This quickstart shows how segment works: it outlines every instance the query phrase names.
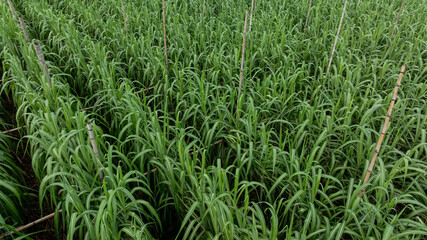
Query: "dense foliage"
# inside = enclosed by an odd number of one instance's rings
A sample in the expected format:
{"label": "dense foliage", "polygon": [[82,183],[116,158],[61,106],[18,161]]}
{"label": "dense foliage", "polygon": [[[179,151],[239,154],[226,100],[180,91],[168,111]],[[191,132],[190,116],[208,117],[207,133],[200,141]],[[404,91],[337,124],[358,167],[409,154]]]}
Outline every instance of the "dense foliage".
{"label": "dense foliage", "polygon": [[[127,25],[125,30],[120,0],[28,0],[15,2],[16,11],[24,16],[31,39],[41,44],[52,79],[50,87],[31,43],[26,42],[20,26],[13,18],[5,1],[0,7],[0,43],[4,72],[1,91],[13,98],[17,111],[17,124],[28,126],[19,133],[28,140],[34,172],[40,184],[39,199],[62,211],[61,220],[69,239],[395,239],[424,239],[427,235],[427,81],[427,4],[422,1],[407,1],[390,46],[386,52],[401,0],[349,1],[330,74],[325,75],[344,1],[327,0],[313,1],[307,32],[303,33],[309,0],[258,1],[253,16],[253,24],[247,38],[242,96],[238,97],[239,76],[245,11],[251,8],[251,0],[206,1],[206,13],[202,13],[203,1],[166,1],[166,24],[169,73],[166,72],[163,43],[162,1],[124,0]],[[362,183],[392,96],[399,70],[403,63],[407,66],[389,128],[370,181],[366,186]],[[10,184],[0,188],[0,203],[14,197],[4,209],[0,207],[0,222],[6,218],[10,225],[20,225],[19,212],[14,211],[24,190],[7,186],[19,186],[19,176],[10,171]],[[85,122],[92,122],[100,157],[94,155]],[[3,179],[3,161],[16,169],[9,153],[0,154],[0,173]],[[98,163],[104,175],[102,182],[98,178]],[[362,199],[357,196],[363,187],[368,187]]]}

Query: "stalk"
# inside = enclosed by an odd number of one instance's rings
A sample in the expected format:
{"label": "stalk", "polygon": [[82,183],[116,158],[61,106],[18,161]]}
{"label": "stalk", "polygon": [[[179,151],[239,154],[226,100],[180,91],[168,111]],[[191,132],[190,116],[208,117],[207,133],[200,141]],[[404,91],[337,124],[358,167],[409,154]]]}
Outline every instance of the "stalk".
{"label": "stalk", "polygon": [[51,80],[49,72],[47,66],[45,62],[44,56],[39,44],[36,40],[33,44],[38,58],[39,63],[42,69],[44,69],[49,86],[51,86]]}
{"label": "stalk", "polygon": [[[242,49],[242,55],[240,72],[239,83],[239,89],[237,101],[238,102],[240,98],[242,85],[243,75],[244,65],[245,51],[246,37],[247,19],[248,15],[248,11],[246,11],[245,18],[244,31]],[[236,122],[238,119],[238,107],[237,105],[236,116]]]}
{"label": "stalk", "polygon": [[[35,221],[23,226],[21,226],[17,228],[13,231],[4,233],[5,234],[0,235],[0,239],[3,239],[5,237],[10,236],[15,233],[24,230],[33,226],[37,224],[47,220],[55,216],[55,213],[52,213],[48,215]],[[62,210],[59,210],[58,213],[62,213]]]}
{"label": "stalk", "polygon": [[252,19],[254,8],[254,0],[252,0],[251,7],[250,19],[249,30],[249,34],[251,32],[252,24]]}
{"label": "stalk", "polygon": [[[397,95],[402,78],[405,71],[405,66],[404,64],[401,68],[400,72],[394,91],[393,96],[391,100],[390,105],[387,112],[384,124],[373,155],[369,166],[364,179],[363,184],[366,184],[369,180],[371,174],[381,147],[383,140],[385,136],[386,132],[390,119],[391,114],[395,103],[397,99]],[[359,192],[359,197],[362,197],[365,191],[364,187],[360,193]]]}
{"label": "stalk", "polygon": [[163,24],[164,40],[164,46],[165,58],[165,62],[166,66],[167,74],[169,73],[168,66],[167,48],[166,35],[166,24],[165,13],[166,15],[165,10],[165,0],[161,1],[163,2]]}
{"label": "stalk", "polygon": [[203,0],[203,18],[205,14],[205,0]]}
{"label": "stalk", "polygon": [[[225,140],[223,139],[221,139],[215,142],[208,146],[211,147],[217,145],[220,143],[221,143]],[[198,152],[198,150],[190,152],[190,155],[194,155],[193,154]],[[203,151],[204,149],[205,148],[201,148],[200,151]]]}
{"label": "stalk", "polygon": [[125,12],[123,0],[121,0],[121,4],[122,10],[124,21],[125,31],[127,31],[127,29],[126,16]]}
{"label": "stalk", "polygon": [[14,20],[16,20],[16,16],[14,7],[12,2],[10,1],[12,0],[7,0],[10,10]]}
{"label": "stalk", "polygon": [[337,43],[341,29],[344,16],[348,0],[346,0],[344,6],[341,17],[338,29],[335,40],[329,62],[326,75],[329,73],[333,58]]}
{"label": "stalk", "polygon": [[401,13],[404,7],[405,1],[407,0],[403,0],[402,3],[401,7],[396,19],[394,27],[390,36],[390,40],[386,49],[386,53],[387,52],[391,44],[393,36],[394,36],[394,33],[398,23]]}
{"label": "stalk", "polygon": [[20,130],[26,128],[26,126],[21,126],[23,127],[20,127],[8,130],[1,132],[4,134],[9,134]]}
{"label": "stalk", "polygon": [[19,16],[19,21],[24,34],[25,39],[28,44],[30,41],[30,40],[26,26],[24,21],[22,15]]}
{"label": "stalk", "polygon": [[311,9],[312,0],[310,0],[309,4],[308,11],[305,24],[304,29],[304,35],[305,35],[308,24],[309,18],[310,13]]}
{"label": "stalk", "polygon": [[87,128],[89,132],[89,135],[92,146],[95,156],[97,160],[97,165],[99,173],[99,178],[102,183],[103,177],[103,173],[101,169],[101,167],[98,161],[99,161],[99,154],[95,139],[95,136],[93,131],[92,124],[89,122],[87,122]]}

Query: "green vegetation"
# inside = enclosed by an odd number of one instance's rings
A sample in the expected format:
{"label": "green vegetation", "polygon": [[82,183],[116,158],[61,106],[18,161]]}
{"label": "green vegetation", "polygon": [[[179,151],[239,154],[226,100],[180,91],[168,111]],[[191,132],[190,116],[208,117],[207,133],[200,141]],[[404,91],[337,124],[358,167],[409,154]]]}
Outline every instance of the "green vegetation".
{"label": "green vegetation", "polygon": [[[68,239],[425,239],[427,235],[427,17],[427,4],[423,1],[407,1],[388,50],[387,46],[402,2],[395,0],[374,0],[349,1],[330,73],[326,72],[344,1],[327,0],[313,1],[306,33],[304,29],[309,0],[257,0],[251,31],[247,36],[242,94],[238,97],[245,11],[251,10],[251,0],[206,1],[206,11],[202,13],[204,1],[166,1],[166,30],[169,72],[166,71],[163,42],[162,1],[123,0],[128,30],[124,26],[121,0],[36,0],[14,1],[16,11],[25,19],[30,38],[41,45],[52,80],[50,87],[44,71],[40,66],[32,43],[26,43],[22,30],[4,0],[0,10],[0,56],[4,71],[1,86],[2,96],[10,96],[15,104],[17,126],[27,126],[19,131],[30,153],[35,176],[40,183],[39,196],[40,210],[43,202],[58,212],[55,227],[62,225]],[[5,136],[0,135],[0,233],[24,223],[19,211],[27,194],[20,170],[7,149],[15,147]],[[362,185],[402,64],[407,67],[385,138],[369,183]],[[95,156],[86,126],[87,121],[92,124],[100,157]],[[367,190],[361,199],[357,196],[365,186]],[[1,116],[8,113],[1,107]]]}

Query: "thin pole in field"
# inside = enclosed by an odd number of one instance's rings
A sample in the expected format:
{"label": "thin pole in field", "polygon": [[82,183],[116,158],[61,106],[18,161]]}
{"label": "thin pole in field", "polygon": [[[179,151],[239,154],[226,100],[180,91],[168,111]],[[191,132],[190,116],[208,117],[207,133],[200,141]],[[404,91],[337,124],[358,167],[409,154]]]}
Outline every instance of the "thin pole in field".
{"label": "thin pole in field", "polygon": [[14,7],[12,2],[10,1],[12,0],[7,0],[10,10],[14,20],[16,20],[16,16]]}
{"label": "thin pole in field", "polygon": [[403,0],[402,3],[400,10],[397,16],[395,24],[390,37],[390,40],[386,49],[386,53],[387,52],[390,46],[392,39],[394,35],[395,30],[397,26],[401,13],[404,7],[405,1],[407,0]]}
{"label": "thin pole in field", "polygon": [[103,177],[103,173],[101,169],[101,167],[98,161],[99,161],[99,154],[95,139],[95,136],[93,131],[92,124],[89,122],[87,122],[87,128],[89,132],[89,135],[93,150],[96,158],[98,171],[99,171],[99,179],[102,183]]}
{"label": "thin pole in field", "polygon": [[205,0],[203,0],[203,18],[205,14]]}
{"label": "thin pole in field", "polygon": [[8,130],[1,132],[4,134],[9,134],[20,130],[26,128],[26,126],[21,126],[23,127],[20,127]]}
{"label": "thin pole in field", "polygon": [[168,66],[168,61],[167,50],[166,33],[166,21],[165,4],[165,0],[163,0],[163,24],[164,40],[164,44],[165,60],[167,74],[169,73]]}
{"label": "thin pole in field", "polygon": [[125,31],[127,31],[127,29],[126,16],[125,12],[123,0],[121,0],[121,4],[122,10],[124,21]]}
{"label": "thin pole in field", "polygon": [[39,44],[37,41],[33,41],[35,42],[33,43],[38,59],[40,66],[44,69],[49,86],[51,86],[51,80],[49,72],[46,64],[45,61],[43,53]]}
{"label": "thin pole in field", "polygon": [[308,24],[309,18],[310,13],[311,9],[312,0],[310,0],[309,4],[308,11],[305,24],[304,29],[304,35],[305,35]]}
{"label": "thin pole in field", "polygon": [[338,30],[336,36],[332,51],[329,62],[326,75],[329,73],[333,58],[337,43],[341,29],[343,20],[344,17],[347,4],[347,1],[349,0],[346,0],[344,6],[341,17],[339,24]]}
{"label": "thin pole in field", "polygon": [[[4,233],[5,234],[0,235],[0,239],[2,239],[13,234],[21,231],[31,227],[35,225],[51,218],[55,216],[55,213],[52,213],[48,215],[35,221],[30,223],[23,226],[21,226],[12,231]],[[62,210],[59,210],[58,213],[62,213]]]}
{"label": "thin pole in field", "polygon": [[249,30],[249,34],[251,32],[252,24],[252,19],[254,8],[254,0],[252,0],[251,8],[250,19]]}
{"label": "thin pole in field", "polygon": [[19,18],[19,21],[24,34],[25,39],[28,44],[30,41],[30,40],[27,30],[25,23],[21,14],[18,18]]}
{"label": "thin pole in field", "polygon": [[[390,119],[391,114],[395,103],[397,99],[397,95],[405,70],[405,66],[404,64],[401,68],[400,72],[393,94],[386,116],[382,130],[380,133],[380,137],[379,138],[373,155],[369,166],[364,179],[363,184],[366,184],[369,180],[371,174],[381,147],[382,143],[386,133]],[[360,192],[358,196],[362,197],[365,191],[364,187],[361,192]]]}
{"label": "thin pole in field", "polygon": [[[245,18],[244,31],[242,49],[242,55],[240,72],[239,83],[239,88],[237,101],[239,101],[241,93],[243,77],[244,63],[245,54],[246,36],[247,21],[248,15],[248,11],[246,11]],[[237,122],[238,112],[238,108],[237,106],[236,115],[236,120]]]}

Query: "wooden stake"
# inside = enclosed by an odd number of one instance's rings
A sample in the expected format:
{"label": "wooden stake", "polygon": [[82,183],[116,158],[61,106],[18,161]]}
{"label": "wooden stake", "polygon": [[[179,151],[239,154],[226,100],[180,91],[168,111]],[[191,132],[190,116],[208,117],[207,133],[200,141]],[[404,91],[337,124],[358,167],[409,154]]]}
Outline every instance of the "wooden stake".
{"label": "wooden stake", "polygon": [[402,3],[399,13],[398,13],[394,27],[390,36],[390,40],[386,49],[386,53],[387,52],[389,48],[392,41],[392,39],[394,35],[395,30],[397,26],[401,13],[404,7],[405,1],[407,0],[403,0]]}
{"label": "wooden stake", "polygon": [[203,18],[205,14],[205,0],[203,0]]}
{"label": "wooden stake", "polygon": [[127,31],[127,27],[126,18],[124,6],[123,0],[121,0],[121,4],[123,15],[124,21],[125,31]]}
{"label": "wooden stake", "polygon": [[8,130],[1,132],[4,134],[9,134],[20,130],[26,128],[26,126],[21,126],[23,127],[20,127]]}
{"label": "wooden stake", "polygon": [[87,128],[89,132],[89,135],[92,146],[95,156],[97,160],[97,165],[99,172],[99,178],[102,183],[103,177],[103,173],[101,169],[101,165],[99,163],[99,154],[95,139],[95,136],[93,131],[92,124],[89,122],[87,122]]}
{"label": "wooden stake", "polygon": [[8,2],[9,7],[14,20],[16,20],[16,16],[14,7],[12,2],[10,1],[12,0],[7,0]]}
{"label": "wooden stake", "polygon": [[[144,173],[143,175],[146,176],[150,173],[153,173],[159,170],[156,168],[153,169],[149,171]],[[138,177],[137,175],[136,179],[140,179],[139,175]]]}
{"label": "wooden stake", "polygon": [[24,34],[25,39],[28,44],[30,41],[30,40],[27,30],[25,23],[23,19],[22,15],[19,15],[19,21]]}
{"label": "wooden stake", "polygon": [[33,43],[38,59],[40,65],[42,69],[44,69],[49,86],[51,86],[51,80],[49,72],[47,66],[45,62],[44,56],[39,44],[37,41],[33,41],[35,42]]}
{"label": "wooden stake", "polygon": [[167,74],[169,73],[168,66],[167,48],[166,35],[166,19],[165,15],[166,17],[165,8],[165,0],[163,0],[163,24],[164,40],[164,44],[165,58],[165,62],[166,66]]}
{"label": "wooden stake", "polygon": [[311,9],[312,0],[310,0],[309,4],[308,11],[306,19],[306,22],[304,28],[304,35],[305,35],[308,24],[309,18],[310,13]]}
{"label": "wooden stake", "polygon": [[[21,231],[31,227],[37,224],[47,220],[55,216],[55,213],[52,213],[48,215],[31,223],[27,224],[28,225],[21,226],[17,228],[13,231],[4,233],[5,234],[0,235],[0,239],[3,239],[4,237],[11,236],[13,234]],[[58,213],[62,213],[62,210],[59,210]]]}
{"label": "wooden stake", "polygon": [[153,87],[149,87],[149,88],[138,91],[135,93],[142,93],[142,92],[151,90],[155,88],[155,86],[151,86]]}
{"label": "wooden stake", "polygon": [[[247,24],[248,12],[247,10],[245,16],[244,31],[243,38],[242,51],[242,55],[240,72],[239,83],[239,88],[237,102],[239,101],[241,93],[243,77],[244,67],[245,52],[246,38],[246,32]],[[238,119],[238,108],[237,106],[236,115],[236,122]]]}
{"label": "wooden stake", "polygon": [[104,105],[104,103],[102,103],[91,107],[89,107],[79,110],[79,112],[91,110],[97,107],[100,107]]}
{"label": "wooden stake", "polygon": [[[400,72],[393,94],[386,116],[382,130],[380,133],[380,137],[379,138],[373,155],[369,166],[364,179],[363,184],[365,184],[368,182],[374,166],[378,155],[387,130],[390,119],[391,114],[395,103],[397,99],[397,95],[402,78],[405,71],[405,66],[404,64],[401,68]],[[358,196],[362,197],[365,191],[364,187],[361,192],[360,192]]]}
{"label": "wooden stake", "polygon": [[329,73],[333,58],[335,50],[339,36],[342,25],[343,20],[348,0],[346,0],[344,6],[341,17],[338,29],[332,51],[329,62],[326,75]]}
{"label": "wooden stake", "polygon": [[254,8],[254,0],[252,0],[251,7],[250,19],[249,30],[249,34],[251,32],[252,24],[252,19]]}
{"label": "wooden stake", "polygon": [[[214,146],[224,141],[224,139],[221,139],[215,142],[208,146],[210,147]],[[198,152],[198,150],[195,151],[193,152],[194,151],[190,152],[190,155],[194,155],[193,154]],[[201,148],[200,151],[203,151],[204,149],[205,148]]]}

